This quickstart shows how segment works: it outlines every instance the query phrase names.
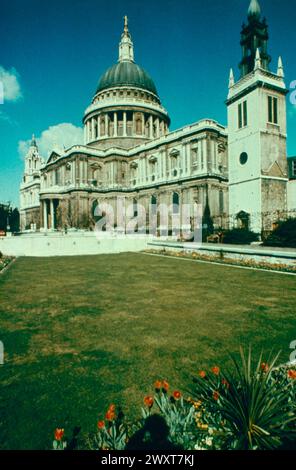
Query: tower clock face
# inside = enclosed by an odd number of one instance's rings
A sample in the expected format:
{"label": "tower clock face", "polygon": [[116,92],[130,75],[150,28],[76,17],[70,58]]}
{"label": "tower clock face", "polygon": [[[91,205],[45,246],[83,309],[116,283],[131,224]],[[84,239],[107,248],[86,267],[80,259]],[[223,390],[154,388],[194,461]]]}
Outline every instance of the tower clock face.
{"label": "tower clock face", "polygon": [[242,152],[240,155],[239,160],[241,165],[245,165],[247,163],[248,159],[248,154],[246,152]]}

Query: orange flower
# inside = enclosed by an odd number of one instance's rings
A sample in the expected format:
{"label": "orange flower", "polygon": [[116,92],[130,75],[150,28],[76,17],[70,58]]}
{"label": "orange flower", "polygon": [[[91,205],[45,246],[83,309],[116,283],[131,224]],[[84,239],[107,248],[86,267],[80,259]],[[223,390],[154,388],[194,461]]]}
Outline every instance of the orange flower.
{"label": "orange flower", "polygon": [[175,400],[179,400],[181,397],[181,392],[179,391],[174,391],[173,393],[173,397]]}
{"label": "orange flower", "polygon": [[153,405],[154,401],[153,397],[149,396],[147,396],[144,398],[144,402],[145,406],[148,406],[146,407],[151,408]]}
{"label": "orange flower", "polygon": [[261,369],[263,372],[267,372],[269,371],[269,367],[268,364],[264,363],[261,364]]}
{"label": "orange flower", "polygon": [[114,413],[115,411],[115,407],[116,409],[115,404],[110,404],[109,409],[108,407],[108,411],[110,411]]}
{"label": "orange flower", "polygon": [[296,378],[296,370],[294,370],[290,369],[289,371],[288,369],[288,378],[295,380]]}
{"label": "orange flower", "polygon": [[215,366],[211,368],[212,373],[216,375],[219,375],[220,371],[220,368],[217,366]]}
{"label": "orange flower", "polygon": [[103,420],[99,420],[97,424],[98,429],[100,430],[104,428],[105,428],[105,422]]}
{"label": "orange flower", "polygon": [[199,377],[204,378],[206,377],[206,372],[203,370],[198,373]]}
{"label": "orange flower", "polygon": [[162,386],[162,382],[159,380],[156,381],[154,386],[156,387],[154,388],[158,390],[161,389]]}
{"label": "orange flower", "polygon": [[219,400],[220,394],[218,391],[214,391],[213,394],[213,399],[217,401]]}
{"label": "orange flower", "polygon": [[222,383],[228,390],[230,386],[230,385],[228,381],[224,378],[222,379]]}
{"label": "orange flower", "polygon": [[169,389],[169,384],[165,379],[162,383],[162,388],[166,391],[170,390]]}
{"label": "orange flower", "polygon": [[57,427],[54,433],[55,440],[60,441],[61,441],[64,435],[64,429],[58,428]]}
{"label": "orange flower", "polygon": [[108,410],[105,416],[105,417],[107,421],[113,421],[115,418],[115,412],[109,409]]}

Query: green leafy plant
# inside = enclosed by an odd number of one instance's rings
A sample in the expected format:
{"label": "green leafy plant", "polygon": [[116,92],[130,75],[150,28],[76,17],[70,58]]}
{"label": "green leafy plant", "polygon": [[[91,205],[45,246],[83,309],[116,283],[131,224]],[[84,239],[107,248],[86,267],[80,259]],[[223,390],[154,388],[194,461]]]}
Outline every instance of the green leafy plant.
{"label": "green leafy plant", "polygon": [[277,225],[273,232],[270,234],[264,242],[264,245],[269,246],[287,247],[296,248],[296,219],[290,218],[285,221],[280,221],[275,225]]}
{"label": "green leafy plant", "polygon": [[223,243],[228,244],[249,244],[253,242],[255,242],[259,240],[259,235],[256,233],[246,229],[233,228],[235,229],[228,230],[223,233]]}
{"label": "green leafy plant", "polygon": [[151,415],[154,404],[156,405],[158,413],[164,418],[169,430],[169,438],[171,442],[185,449],[191,449],[196,439],[195,408],[190,400],[185,400],[182,394],[179,390],[175,390],[172,394],[169,394],[169,385],[167,381],[161,381],[157,380],[155,384],[155,393],[154,397],[150,396],[145,397],[144,400],[145,408],[142,408],[142,415],[144,419]]}
{"label": "green leafy plant", "polygon": [[97,432],[89,438],[88,443],[89,447],[93,450],[124,450],[127,440],[127,426],[124,420],[124,416],[120,408],[116,414],[116,408],[114,404],[111,404],[108,409],[105,415],[105,420],[99,420],[97,423]]}
{"label": "green leafy plant", "polygon": [[260,356],[258,363],[254,366],[250,349],[247,356],[240,350],[241,364],[233,357],[234,372],[219,374],[212,373],[203,377],[199,376],[195,378],[195,393],[202,401],[207,411],[206,415],[208,424],[214,429],[214,433],[219,439],[219,448],[246,450],[258,449],[262,450],[279,448],[283,445],[286,439],[293,440],[295,436],[295,383],[293,377],[294,371],[290,371],[280,372],[275,367],[278,355],[268,360],[268,364],[262,362],[262,356]]}

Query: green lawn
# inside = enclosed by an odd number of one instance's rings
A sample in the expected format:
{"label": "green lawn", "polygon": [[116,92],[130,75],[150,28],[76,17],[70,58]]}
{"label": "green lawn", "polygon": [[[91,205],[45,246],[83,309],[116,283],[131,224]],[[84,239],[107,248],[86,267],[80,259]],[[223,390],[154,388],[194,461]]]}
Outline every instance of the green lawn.
{"label": "green lawn", "polygon": [[240,345],[252,343],[257,353],[261,348],[282,350],[282,362],[289,359],[289,343],[296,338],[295,300],[296,286],[295,277],[269,273],[138,254],[108,255],[59,258],[19,258],[0,279],[0,338],[5,344],[5,365],[0,366],[1,395],[0,400],[0,444],[2,449],[42,449],[51,447],[53,429],[59,425],[70,431],[77,425],[82,427],[82,434],[95,429],[97,420],[111,401],[121,405],[131,415],[139,416],[143,395],[153,391],[152,383],[158,378],[167,378],[172,386],[184,390],[190,387],[192,374],[199,369],[216,364],[223,366],[228,362],[227,351],[237,352]]}

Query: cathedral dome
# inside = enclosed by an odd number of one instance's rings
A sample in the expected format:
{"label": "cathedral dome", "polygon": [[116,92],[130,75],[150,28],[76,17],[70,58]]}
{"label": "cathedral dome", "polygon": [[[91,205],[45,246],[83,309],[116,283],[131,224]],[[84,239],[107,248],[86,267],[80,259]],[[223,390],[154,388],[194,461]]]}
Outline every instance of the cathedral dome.
{"label": "cathedral dome", "polygon": [[158,96],[157,90],[155,85],[152,79],[149,75],[144,69],[133,62],[129,61],[124,61],[116,63],[112,66],[104,73],[100,79],[96,94],[97,93],[106,89],[121,86],[127,86],[136,87],[144,90],[149,91]]}
{"label": "cathedral dome", "polygon": [[167,134],[170,123],[170,119],[166,110],[163,108],[154,82],[148,73],[134,61],[134,51],[132,39],[128,27],[128,18],[124,16],[124,28],[119,45],[119,58],[118,62],[106,70],[100,79],[91,104],[85,111],[84,116],[85,143],[100,148],[109,148],[116,146],[122,148],[130,148],[153,139],[161,137]]}

